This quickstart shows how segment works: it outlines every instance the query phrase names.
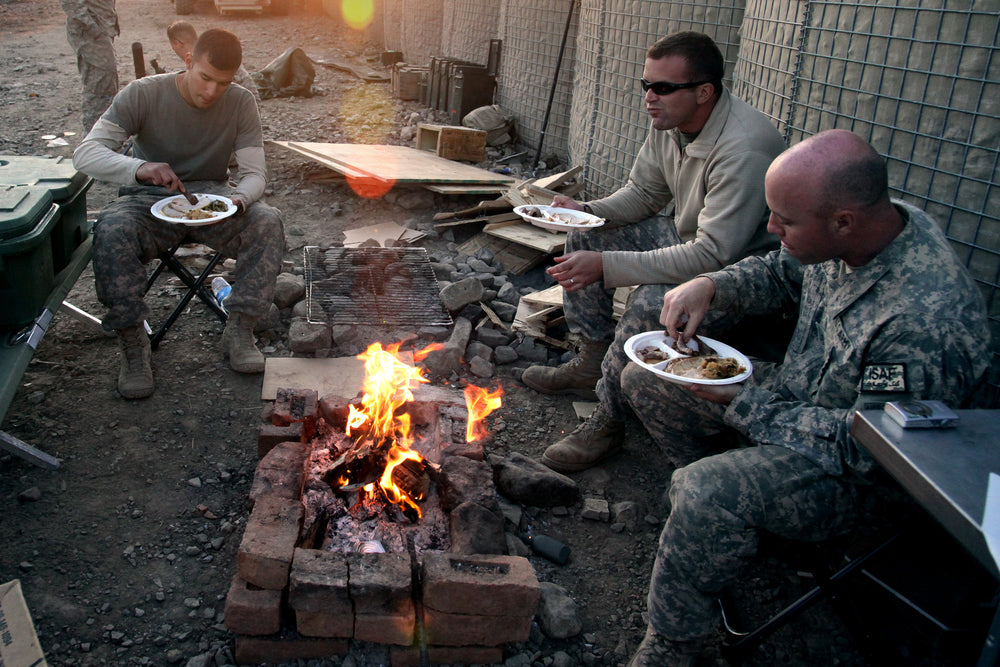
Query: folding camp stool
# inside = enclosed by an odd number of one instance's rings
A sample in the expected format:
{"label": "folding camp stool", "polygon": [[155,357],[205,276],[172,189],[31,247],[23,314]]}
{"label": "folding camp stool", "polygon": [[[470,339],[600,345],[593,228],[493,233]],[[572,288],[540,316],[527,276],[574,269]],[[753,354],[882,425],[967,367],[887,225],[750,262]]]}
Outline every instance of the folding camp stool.
{"label": "folding camp stool", "polygon": [[156,349],[169,328],[181,314],[194,296],[199,297],[219,318],[222,323],[226,322],[228,318],[227,312],[221,307],[205,283],[217,265],[223,258],[223,253],[216,251],[208,263],[197,276],[192,273],[174,256],[178,249],[184,243],[178,243],[159,255],[159,263],[149,276],[144,293],[148,292],[164,269],[168,268],[187,286],[187,290],[177,305],[162,325],[154,332],[150,334],[151,349]]}

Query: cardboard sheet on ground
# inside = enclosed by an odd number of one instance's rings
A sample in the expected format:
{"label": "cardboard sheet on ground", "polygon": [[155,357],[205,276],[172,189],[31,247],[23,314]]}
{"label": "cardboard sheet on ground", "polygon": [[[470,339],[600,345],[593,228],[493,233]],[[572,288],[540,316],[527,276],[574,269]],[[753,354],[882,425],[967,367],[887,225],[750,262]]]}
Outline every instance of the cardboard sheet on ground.
{"label": "cardboard sheet on ground", "polygon": [[30,614],[23,596],[19,580],[15,579],[0,585],[0,629],[2,629],[2,641],[0,641],[0,665],[8,665],[12,667],[28,666],[37,667],[45,667],[47,663],[37,637]]}
{"label": "cardboard sheet on ground", "polygon": [[393,247],[401,243],[407,244],[424,237],[426,233],[404,227],[394,223],[383,223],[355,229],[345,230],[344,247],[355,247],[372,238],[382,247]]}
{"label": "cardboard sheet on ground", "polygon": [[261,396],[261,400],[275,400],[278,388],[312,389],[317,391],[319,397],[334,395],[349,398],[356,397],[363,387],[365,373],[364,362],[356,357],[345,357],[321,359],[303,358],[272,357],[266,360]]}

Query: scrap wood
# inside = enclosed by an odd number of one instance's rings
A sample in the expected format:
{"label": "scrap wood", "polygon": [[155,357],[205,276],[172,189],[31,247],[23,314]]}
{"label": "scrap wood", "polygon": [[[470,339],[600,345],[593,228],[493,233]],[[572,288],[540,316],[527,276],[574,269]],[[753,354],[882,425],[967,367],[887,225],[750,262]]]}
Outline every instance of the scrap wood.
{"label": "scrap wood", "polygon": [[[480,301],[479,304],[487,316],[488,320],[490,321],[495,325],[505,330],[510,330],[510,326],[503,322],[496,312],[482,301]],[[481,327],[487,320],[483,319],[477,325],[477,329]]]}
{"label": "scrap wood", "polygon": [[344,232],[344,247],[357,247],[370,239],[376,241],[380,247],[396,247],[400,243],[410,243],[424,237],[425,233],[398,225],[394,223],[386,223],[351,229]]}
{"label": "scrap wood", "polygon": [[446,195],[470,195],[501,194],[506,191],[506,186],[500,185],[478,184],[442,184],[434,183],[421,185],[423,188],[436,193]]}
{"label": "scrap wood", "polygon": [[492,215],[469,219],[463,219],[440,223],[434,225],[436,230],[441,230],[461,226],[472,224],[483,224],[483,225],[502,222],[522,220],[517,214],[511,213],[501,213],[503,214]]}
{"label": "scrap wood", "polygon": [[553,305],[561,306],[563,303],[564,289],[560,284],[556,284],[548,288],[521,296],[521,300],[532,304]]}
{"label": "scrap wood", "polygon": [[530,317],[534,311],[533,310],[531,304],[525,302],[522,298],[519,302],[516,315],[512,324],[511,329],[529,336],[538,340],[542,341],[551,346],[562,349],[571,350],[572,346],[568,341],[557,339],[545,333],[543,329],[536,323],[532,321]]}
{"label": "scrap wood", "polygon": [[576,175],[582,171],[582,166],[576,166],[566,171],[536,179],[534,183],[537,187],[553,190],[559,190],[561,193],[560,187],[569,183]]}
{"label": "scrap wood", "polygon": [[564,249],[567,234],[560,232],[553,232],[542,229],[518,219],[504,222],[488,223],[484,228],[484,233],[506,239],[548,254],[560,253]]}
{"label": "scrap wood", "polygon": [[489,211],[502,211],[512,209],[509,203],[502,198],[493,200],[480,201],[476,206],[456,211],[444,212],[439,212],[433,216],[433,220],[446,220],[454,218],[461,218],[478,217]]}

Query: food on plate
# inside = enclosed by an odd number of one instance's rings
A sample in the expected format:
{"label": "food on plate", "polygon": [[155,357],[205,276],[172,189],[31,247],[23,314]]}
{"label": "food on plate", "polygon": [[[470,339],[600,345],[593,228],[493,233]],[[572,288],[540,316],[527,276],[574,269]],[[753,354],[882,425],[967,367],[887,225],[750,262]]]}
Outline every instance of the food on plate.
{"label": "food on plate", "polygon": [[673,349],[685,355],[693,356],[716,355],[716,351],[709,346],[700,338],[695,334],[691,339],[697,343],[697,348],[691,346],[681,342],[679,339],[675,342]]}
{"label": "food on plate", "polygon": [[226,213],[229,208],[225,201],[216,199],[200,198],[198,204],[190,205],[182,195],[173,199],[160,209],[160,213],[168,217],[183,220],[202,220],[214,218],[220,213]]}
{"label": "food on plate", "polygon": [[736,359],[732,357],[721,357],[713,355],[678,358],[668,362],[664,370],[669,373],[682,377],[713,380],[718,379],[727,379],[745,372],[746,368]]}
{"label": "food on plate", "polygon": [[582,226],[589,226],[604,222],[603,219],[586,218],[581,219],[566,213],[552,213],[542,208],[535,206],[528,206],[521,209],[521,213],[524,215],[550,222],[554,222],[564,224]]}
{"label": "food on plate", "polygon": [[637,351],[638,356],[646,363],[653,364],[669,359],[670,355],[656,346],[648,346]]}

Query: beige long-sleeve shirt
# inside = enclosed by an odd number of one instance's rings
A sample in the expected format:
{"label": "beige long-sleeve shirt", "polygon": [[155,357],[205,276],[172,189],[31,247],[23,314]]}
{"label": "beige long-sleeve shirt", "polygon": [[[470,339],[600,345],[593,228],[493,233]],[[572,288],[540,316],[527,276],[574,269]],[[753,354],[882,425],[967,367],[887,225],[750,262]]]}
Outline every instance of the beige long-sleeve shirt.
{"label": "beige long-sleeve shirt", "polygon": [[636,222],[652,216],[674,200],[674,224],[683,243],[651,251],[608,251],[603,253],[605,286],[613,287],[647,284],[679,284],[701,273],[717,270],[751,254],[759,254],[777,246],[777,239],[766,231],[768,213],[764,196],[764,175],[772,160],[785,149],[784,141],[766,116],[724,89],[705,126],[694,140],[682,147],[680,134],[676,129],[665,131],[651,129],[635,161],[627,184],[608,197],[588,203],[594,214],[616,222]]}

